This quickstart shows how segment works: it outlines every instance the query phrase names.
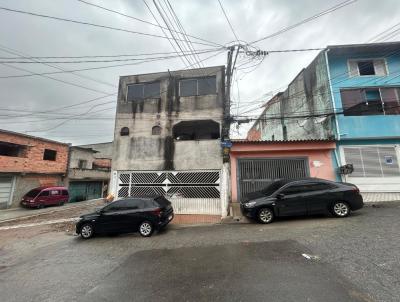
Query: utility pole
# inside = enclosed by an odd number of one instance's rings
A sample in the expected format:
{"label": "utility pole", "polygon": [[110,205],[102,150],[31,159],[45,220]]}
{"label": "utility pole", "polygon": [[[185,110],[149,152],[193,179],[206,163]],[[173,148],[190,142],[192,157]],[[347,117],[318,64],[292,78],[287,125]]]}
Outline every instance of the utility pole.
{"label": "utility pole", "polygon": [[230,92],[232,73],[232,64],[233,54],[235,50],[235,46],[233,46],[229,48],[227,56],[226,80],[225,92],[224,109],[224,123],[223,140],[228,140],[229,138],[230,126],[231,122],[230,111]]}

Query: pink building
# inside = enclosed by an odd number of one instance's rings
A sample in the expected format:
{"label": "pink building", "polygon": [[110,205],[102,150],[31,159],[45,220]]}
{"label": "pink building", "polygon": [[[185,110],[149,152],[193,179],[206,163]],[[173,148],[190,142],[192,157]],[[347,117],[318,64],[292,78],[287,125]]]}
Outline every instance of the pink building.
{"label": "pink building", "polygon": [[331,180],[335,180],[335,175],[333,167],[335,141],[319,140],[289,141],[263,141],[233,140],[233,145],[230,153],[232,202],[238,202],[246,193],[258,190],[262,188],[273,179],[286,178],[316,177]]}

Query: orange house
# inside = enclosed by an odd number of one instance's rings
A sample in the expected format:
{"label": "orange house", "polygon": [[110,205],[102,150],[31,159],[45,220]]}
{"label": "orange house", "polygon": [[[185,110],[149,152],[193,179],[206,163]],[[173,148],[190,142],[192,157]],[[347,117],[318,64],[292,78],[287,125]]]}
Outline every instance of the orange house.
{"label": "orange house", "polygon": [[334,153],[336,145],[334,141],[326,140],[270,141],[233,140],[230,153],[231,175],[231,194],[232,202],[237,202],[247,193],[261,189],[269,182],[275,179],[286,178],[316,177],[331,180],[335,180],[335,175],[332,161],[336,160]]}

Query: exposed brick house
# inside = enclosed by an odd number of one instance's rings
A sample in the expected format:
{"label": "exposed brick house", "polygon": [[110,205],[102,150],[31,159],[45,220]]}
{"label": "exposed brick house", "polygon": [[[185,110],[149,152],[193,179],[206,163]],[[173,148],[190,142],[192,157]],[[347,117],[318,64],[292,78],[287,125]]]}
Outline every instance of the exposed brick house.
{"label": "exposed brick house", "polygon": [[36,187],[48,185],[64,185],[64,178],[67,172],[69,152],[69,145],[67,144],[46,139],[14,132],[4,130],[0,130],[0,208],[16,207],[24,194]]}

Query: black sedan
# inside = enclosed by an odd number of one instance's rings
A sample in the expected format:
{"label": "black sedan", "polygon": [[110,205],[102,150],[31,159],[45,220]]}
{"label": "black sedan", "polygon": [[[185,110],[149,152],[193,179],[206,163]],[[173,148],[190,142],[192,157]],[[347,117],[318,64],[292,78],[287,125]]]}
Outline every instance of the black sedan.
{"label": "black sedan", "polygon": [[341,183],[314,178],[291,180],[283,179],[272,182],[263,190],[248,194],[240,203],[242,213],[249,218],[255,219],[262,223],[269,223],[273,221],[275,217],[286,216],[308,215],[330,213],[337,217],[345,217],[349,215],[351,211],[357,210],[363,208],[363,199],[358,189],[355,185],[347,183]]}
{"label": "black sedan", "polygon": [[102,233],[107,234],[138,232],[145,237],[151,236],[155,230],[159,230],[165,227],[173,219],[174,215],[173,209],[170,202],[162,196],[153,198],[128,198],[115,201],[109,204],[93,213],[82,215],[76,225],[76,231],[82,238],[87,239],[92,237],[93,235]]}

